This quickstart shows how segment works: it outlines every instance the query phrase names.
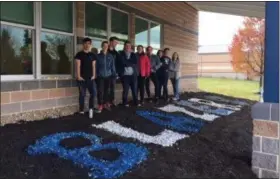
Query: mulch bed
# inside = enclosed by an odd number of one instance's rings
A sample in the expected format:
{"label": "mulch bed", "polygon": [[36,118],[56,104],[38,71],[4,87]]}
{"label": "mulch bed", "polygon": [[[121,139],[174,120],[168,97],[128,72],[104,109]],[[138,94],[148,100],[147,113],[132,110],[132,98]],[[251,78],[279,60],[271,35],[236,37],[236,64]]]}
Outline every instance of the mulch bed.
{"label": "mulch bed", "polygon": [[[144,144],[135,140],[122,137],[100,129],[92,128],[92,124],[99,124],[112,119],[122,125],[150,135],[156,135],[164,130],[165,128],[155,124],[135,114],[136,107],[125,108],[123,107],[117,107],[108,112],[103,112],[100,114],[96,114],[94,119],[88,119],[87,116],[77,115],[69,116],[58,119],[47,119],[40,121],[26,122],[22,122],[18,124],[9,124],[0,128],[0,179],[91,179],[88,175],[88,170],[78,167],[68,160],[62,159],[53,154],[46,154],[34,156],[30,156],[26,151],[28,146],[34,144],[36,140],[48,135],[60,132],[72,132],[79,131],[93,134],[101,138],[104,144],[112,142],[129,142],[147,147],[149,154],[147,159],[120,177],[121,179],[136,178],[245,178],[258,178],[251,170],[252,136],[252,130],[251,105],[256,102],[243,99],[241,100],[250,103],[239,111],[227,116],[221,117],[212,122],[205,125],[199,133],[193,134],[188,138],[177,141],[175,145],[171,147],[162,147],[158,145],[150,144]],[[66,139],[61,142],[61,145],[66,148],[75,148],[85,146],[90,144],[88,140],[80,137]],[[113,160],[119,156],[118,151],[110,150],[90,152],[92,156],[106,160]],[[181,96],[182,99],[187,99],[192,97],[201,98],[210,93],[186,93]],[[147,103],[139,109],[146,109],[156,111],[153,104]],[[160,102],[159,106],[167,105]],[[228,97],[224,97],[230,99],[235,99]]]}

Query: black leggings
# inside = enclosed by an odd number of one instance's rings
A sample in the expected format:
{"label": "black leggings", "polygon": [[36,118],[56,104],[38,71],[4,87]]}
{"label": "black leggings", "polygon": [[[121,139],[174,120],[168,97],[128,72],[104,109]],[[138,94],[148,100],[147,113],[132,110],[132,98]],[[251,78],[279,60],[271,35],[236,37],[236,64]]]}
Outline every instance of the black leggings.
{"label": "black leggings", "polygon": [[159,90],[159,84],[158,77],[156,73],[151,73],[150,77],[148,77],[145,81],[146,92],[149,99],[151,97],[150,88],[150,81],[152,81],[154,85],[155,94],[155,98],[159,98],[160,95]]}
{"label": "black leggings", "polygon": [[138,83],[137,81],[138,85],[138,93],[140,93],[140,101],[143,102],[144,101],[145,89],[145,85],[146,77],[138,76]]}
{"label": "black leggings", "polygon": [[[164,98],[166,101],[168,98],[168,78],[169,80],[168,75],[168,73],[164,73],[160,75],[159,78],[159,86],[160,86],[159,88],[160,96]],[[162,94],[161,91],[162,93],[162,89],[163,87],[163,95],[160,94]]]}

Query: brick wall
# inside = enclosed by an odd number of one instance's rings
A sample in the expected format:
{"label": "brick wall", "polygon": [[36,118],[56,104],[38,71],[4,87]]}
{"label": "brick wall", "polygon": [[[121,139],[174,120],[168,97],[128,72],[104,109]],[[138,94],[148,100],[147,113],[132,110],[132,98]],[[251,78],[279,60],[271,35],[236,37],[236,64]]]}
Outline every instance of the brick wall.
{"label": "brick wall", "polygon": [[[77,89],[75,81],[69,80],[43,80],[39,81],[29,81],[7,82],[1,82],[1,122],[4,123],[15,122],[6,120],[20,120],[26,118],[22,114],[34,111],[40,110],[44,110],[77,105],[78,101],[77,95],[78,95]],[[8,118],[14,115],[14,119]]]}
{"label": "brick wall", "polygon": [[279,104],[259,103],[253,106],[252,110],[253,124],[253,135],[252,169],[257,175],[260,178],[279,178],[279,169],[280,165],[279,150],[279,139],[280,141],[279,130],[280,126],[279,119]]}

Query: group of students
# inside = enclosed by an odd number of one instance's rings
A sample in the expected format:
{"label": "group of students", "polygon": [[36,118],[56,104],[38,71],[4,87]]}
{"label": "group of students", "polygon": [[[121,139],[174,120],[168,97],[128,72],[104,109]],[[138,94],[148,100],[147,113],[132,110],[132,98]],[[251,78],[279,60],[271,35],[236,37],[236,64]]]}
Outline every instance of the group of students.
{"label": "group of students", "polygon": [[[117,51],[118,39],[117,37],[112,37],[107,41],[103,41],[101,45],[102,50],[96,54],[91,52],[92,44],[92,40],[89,38],[83,38],[83,50],[77,53],[75,57],[76,70],[76,74],[79,91],[79,110],[82,115],[84,112],[84,102],[86,94],[86,90],[88,90],[90,94],[89,103],[89,117],[93,118],[94,109],[96,113],[101,113],[104,108],[109,110],[111,106],[115,106],[115,93],[116,81],[120,80],[123,89],[122,96],[122,105],[129,107],[128,100],[128,95],[129,89],[131,89],[134,105],[139,106],[143,105],[145,92],[145,90],[149,101],[152,102],[150,87],[150,81],[152,81],[154,86],[154,101],[156,104],[161,97],[166,101],[168,101],[168,81],[170,78],[174,92],[174,96],[173,100],[179,100],[179,75],[180,63],[178,53],[174,52],[171,59],[170,56],[170,49],[166,48],[157,52],[157,55],[153,54],[153,47],[147,46],[145,54],[143,45],[137,45],[137,52],[134,52],[132,45],[128,40],[124,44],[124,49],[121,51]],[[94,106],[94,99],[97,94],[98,106],[95,110]],[[140,100],[138,100],[138,94],[140,94]]]}

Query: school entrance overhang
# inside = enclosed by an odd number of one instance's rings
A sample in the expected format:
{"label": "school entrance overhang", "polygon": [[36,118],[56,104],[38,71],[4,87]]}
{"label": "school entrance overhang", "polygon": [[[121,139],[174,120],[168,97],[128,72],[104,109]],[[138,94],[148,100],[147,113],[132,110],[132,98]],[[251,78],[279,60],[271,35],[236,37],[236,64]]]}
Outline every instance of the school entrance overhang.
{"label": "school entrance overhang", "polygon": [[197,9],[201,11],[206,11],[220,13],[235,15],[242,16],[256,17],[263,18],[265,17],[265,2],[235,2],[231,1],[227,2],[226,1],[222,2],[213,2],[209,1],[205,2],[197,1],[193,1],[195,2],[187,2],[191,5]]}

